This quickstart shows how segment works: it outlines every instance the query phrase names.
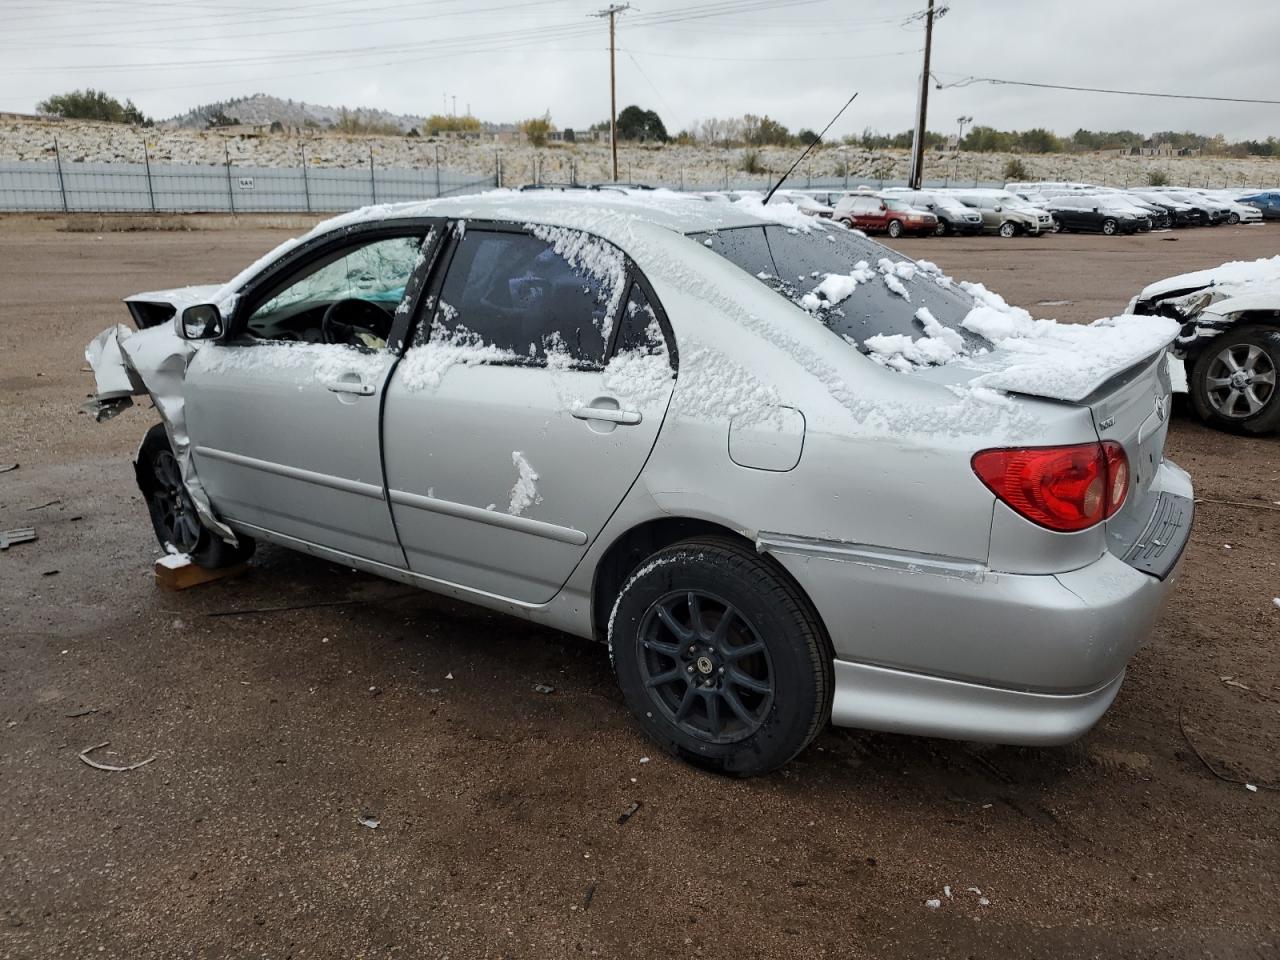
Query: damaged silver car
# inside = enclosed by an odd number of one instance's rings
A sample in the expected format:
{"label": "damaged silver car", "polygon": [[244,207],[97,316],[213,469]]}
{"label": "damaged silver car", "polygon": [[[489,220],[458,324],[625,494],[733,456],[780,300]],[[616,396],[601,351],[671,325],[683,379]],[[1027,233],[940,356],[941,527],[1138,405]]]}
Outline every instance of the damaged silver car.
{"label": "damaged silver car", "polygon": [[608,643],[618,680],[638,724],[669,752],[722,772],[748,776],[778,767],[800,752],[826,723],[1006,743],[1057,744],[1081,735],[1105,712],[1167,599],[1192,520],[1191,483],[1163,454],[1170,391],[1162,356],[1178,325],[1163,318],[1120,317],[1081,327],[1034,320],[992,295],[791,206],[579,191],[498,193],[355,211],[277,249],[226,285],[137,295],[127,301],[137,328],[111,327],[89,345],[101,417],[148,393],[162,418],[138,450],[137,472],[160,544],[214,566],[239,560],[263,540]]}

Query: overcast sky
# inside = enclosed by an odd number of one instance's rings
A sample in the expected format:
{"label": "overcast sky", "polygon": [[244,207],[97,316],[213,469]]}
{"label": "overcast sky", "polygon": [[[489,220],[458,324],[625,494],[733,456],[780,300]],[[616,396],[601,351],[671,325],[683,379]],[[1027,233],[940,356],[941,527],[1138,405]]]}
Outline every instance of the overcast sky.
{"label": "overcast sky", "polygon": [[[49,94],[90,85],[133,100],[149,115],[163,119],[199,104],[260,91],[320,104],[379,107],[399,113],[425,114],[456,106],[488,121],[517,120],[550,110],[558,126],[581,127],[609,115],[607,21],[590,18],[604,0],[103,0],[0,0],[0,109],[27,111]],[[792,127],[820,128],[855,89],[862,94],[832,132],[897,131],[911,126],[924,28],[913,17],[927,0],[639,0],[619,18],[618,108],[633,102],[657,110],[672,133],[704,117],[765,113]],[[950,12],[935,27],[933,71],[944,84],[972,76],[1186,94],[1280,99],[1280,4],[1261,0],[945,0]],[[930,91],[930,129],[951,132],[959,115],[1001,128],[1190,130],[1236,139],[1280,134],[1280,106],[1166,100],[978,84]]]}

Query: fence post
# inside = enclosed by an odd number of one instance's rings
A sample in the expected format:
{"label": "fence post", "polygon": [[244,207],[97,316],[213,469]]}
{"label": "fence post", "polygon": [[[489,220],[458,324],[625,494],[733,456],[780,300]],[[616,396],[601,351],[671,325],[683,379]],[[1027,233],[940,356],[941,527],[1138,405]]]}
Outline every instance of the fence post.
{"label": "fence post", "polygon": [[441,196],[441,179],[440,156],[440,149],[439,144],[434,145],[435,163],[435,185],[437,198]]}
{"label": "fence post", "polygon": [[685,192],[685,172],[683,166],[681,166],[680,171],[680,188],[681,192]]}
{"label": "fence post", "polygon": [[55,136],[54,141],[56,166],[63,211],[65,213],[69,212],[67,197],[59,146]]}
{"label": "fence post", "polygon": [[309,186],[309,180],[305,150],[305,144],[300,143],[301,159],[301,164],[304,188],[304,192],[307,212],[312,214],[312,204]]}
{"label": "fence post", "polygon": [[235,214],[235,205],[232,187],[231,168],[229,156],[229,148],[227,143],[224,139],[224,154],[229,203],[231,212]]}
{"label": "fence post", "polygon": [[370,174],[371,196],[373,204],[377,204],[377,192],[376,185],[374,161],[372,145],[370,144],[368,147]]}
{"label": "fence post", "polygon": [[500,149],[495,147],[495,188],[502,188],[502,179],[501,158]]}
{"label": "fence post", "polygon": [[847,191],[849,184],[849,164],[847,158],[844,163],[844,187]]}
{"label": "fence post", "polygon": [[144,159],[148,192],[151,211],[156,212],[156,204],[153,186],[151,170],[149,160],[149,149],[144,136],[143,144],[144,146]]}

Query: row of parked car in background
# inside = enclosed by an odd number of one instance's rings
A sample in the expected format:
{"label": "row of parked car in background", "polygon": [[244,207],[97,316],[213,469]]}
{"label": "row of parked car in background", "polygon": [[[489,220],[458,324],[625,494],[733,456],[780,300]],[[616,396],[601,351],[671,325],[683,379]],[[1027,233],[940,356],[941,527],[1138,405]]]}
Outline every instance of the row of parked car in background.
{"label": "row of parked car in background", "polygon": [[1110,236],[1176,228],[1260,223],[1265,219],[1280,219],[1280,190],[1216,190],[1185,187],[1138,187],[1121,189],[1083,183],[1035,182],[1006,184],[1005,188],[942,188],[915,190],[906,188],[814,189],[781,191],[787,199],[812,215],[834,219],[869,233],[881,233],[893,237],[905,235],[971,235],[987,233],[1003,237],[1038,236],[1055,232],[1095,232]]}

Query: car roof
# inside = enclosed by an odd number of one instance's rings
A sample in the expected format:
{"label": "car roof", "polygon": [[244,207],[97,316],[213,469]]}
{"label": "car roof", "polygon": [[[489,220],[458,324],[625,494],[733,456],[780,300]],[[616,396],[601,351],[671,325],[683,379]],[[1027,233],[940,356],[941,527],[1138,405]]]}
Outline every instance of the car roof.
{"label": "car roof", "polygon": [[774,223],[790,226],[812,224],[812,220],[791,204],[775,200],[765,207],[757,198],[745,197],[736,201],[680,193],[668,190],[597,190],[574,188],[520,191],[500,189],[478,194],[371,206],[347,213],[319,225],[314,234],[366,222],[435,217],[528,223],[584,229],[586,221],[598,220],[602,228],[640,221],[682,234]]}

